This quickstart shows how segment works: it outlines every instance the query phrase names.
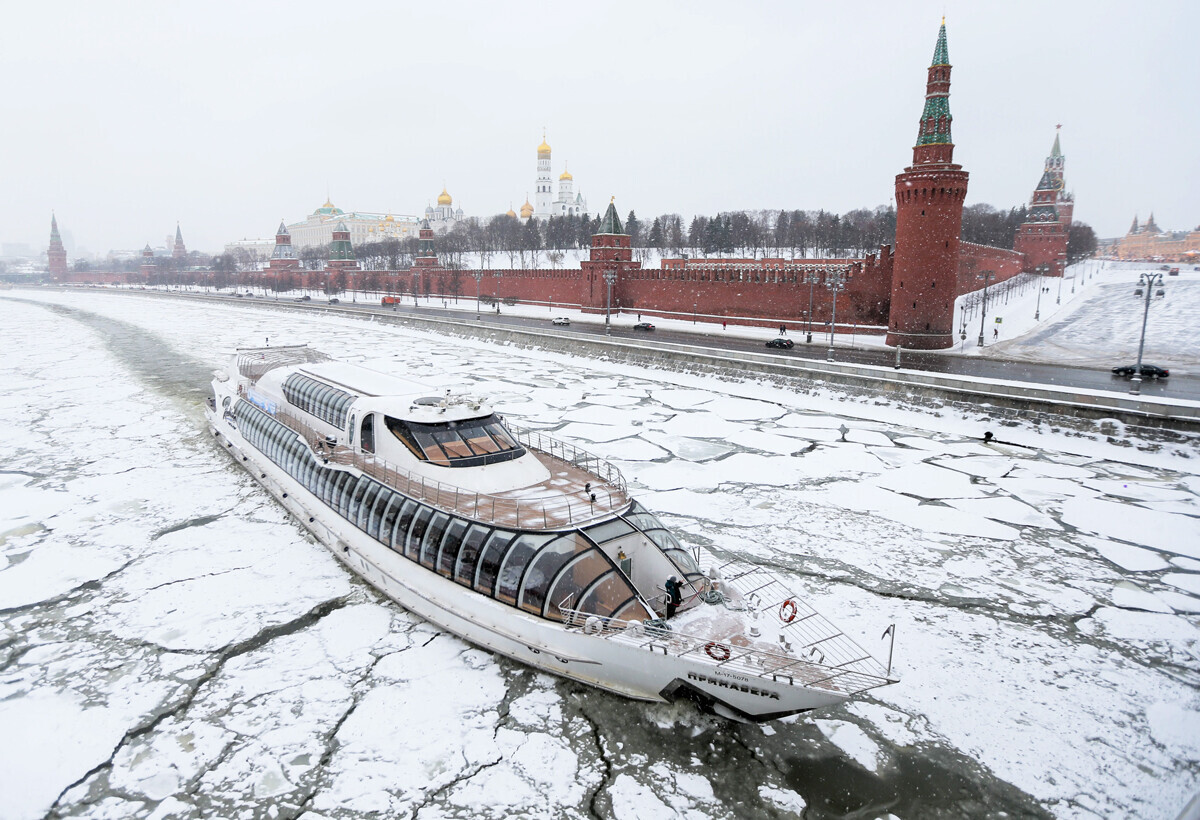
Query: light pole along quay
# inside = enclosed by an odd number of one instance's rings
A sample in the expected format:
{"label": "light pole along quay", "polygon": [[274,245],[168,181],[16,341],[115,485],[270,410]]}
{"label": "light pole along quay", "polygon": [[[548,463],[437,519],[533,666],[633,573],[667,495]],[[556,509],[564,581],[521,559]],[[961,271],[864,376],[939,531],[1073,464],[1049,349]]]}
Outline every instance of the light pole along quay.
{"label": "light pole along quay", "polygon": [[1145,340],[1150,302],[1153,297],[1164,297],[1166,292],[1162,289],[1163,283],[1163,277],[1161,273],[1143,273],[1139,275],[1138,286],[1135,291],[1135,295],[1144,297],[1144,307],[1143,320],[1136,365],[1131,381],[1130,393],[1136,395],[1140,393],[1141,375]]}
{"label": "light pole along quay", "polygon": [[605,319],[605,334],[610,336],[610,317],[612,297],[612,287],[616,279],[617,274],[615,269],[608,269],[603,272],[603,277],[607,287]]}
{"label": "light pole along quay", "polygon": [[979,347],[983,347],[985,343],[984,326],[986,316],[987,296],[987,291],[988,283],[995,275],[993,271],[982,271],[975,275],[977,278],[982,280],[984,284],[982,297],[981,312],[981,325],[977,345]]}
{"label": "light pole along quay", "polygon": [[833,362],[834,347],[833,342],[836,329],[836,309],[838,293],[846,287],[846,281],[847,271],[844,269],[828,270],[825,281],[825,286],[832,292],[833,296],[829,343],[827,355],[827,361]]}

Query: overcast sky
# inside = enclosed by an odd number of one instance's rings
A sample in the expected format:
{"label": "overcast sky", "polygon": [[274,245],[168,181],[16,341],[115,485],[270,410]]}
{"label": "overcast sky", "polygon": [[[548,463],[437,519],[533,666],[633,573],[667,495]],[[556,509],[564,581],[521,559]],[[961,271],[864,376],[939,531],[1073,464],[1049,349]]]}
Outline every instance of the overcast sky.
{"label": "overcast sky", "polygon": [[1008,208],[1028,201],[1060,122],[1068,186],[1077,196],[1075,216],[1104,236],[1123,235],[1135,213],[1168,229],[1192,229],[1200,222],[1200,3],[1063,0],[1059,2],[663,2],[547,3],[257,2],[110,2],[9,3],[0,35],[3,128],[1,241],[46,247],[51,209],[78,246],[93,252],[160,244],[179,221],[188,247],[217,253],[228,240],[272,235],[281,217],[294,222],[322,204],[327,190],[342,209],[418,214],[446,187],[467,215],[490,216],[520,205],[532,191],[538,146],[545,126],[556,180],[566,163],[594,213],[615,196],[621,216],[768,208],[845,210],[892,203],[894,177],[910,161],[940,17],[947,15],[955,157],[971,174],[967,200]]}

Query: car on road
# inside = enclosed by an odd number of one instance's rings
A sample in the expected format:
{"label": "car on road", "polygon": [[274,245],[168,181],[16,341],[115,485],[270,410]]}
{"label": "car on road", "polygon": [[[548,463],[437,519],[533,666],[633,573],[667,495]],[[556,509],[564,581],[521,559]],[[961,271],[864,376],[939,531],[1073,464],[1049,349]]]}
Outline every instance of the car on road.
{"label": "car on road", "polygon": [[[1169,370],[1152,364],[1142,363],[1140,370],[1140,375],[1144,378],[1169,378]],[[1138,369],[1137,365],[1131,364],[1112,368],[1112,373],[1117,376],[1132,377]]]}
{"label": "car on road", "polygon": [[328,301],[329,304],[339,304],[340,300],[337,298],[330,298]]}
{"label": "car on road", "polygon": [[790,339],[781,337],[767,341],[765,346],[769,348],[784,349],[790,349],[794,347],[794,342]]}
{"label": "car on road", "polygon": [[556,317],[552,319],[552,325],[570,325],[570,320],[566,317]]}
{"label": "car on road", "polygon": [[1168,274],[1170,276],[1179,276],[1179,267],[1173,267],[1169,269]]}
{"label": "car on road", "polygon": [[295,302],[306,302],[311,301],[311,297],[308,295],[302,295],[304,296],[297,297],[292,300]]}
{"label": "car on road", "polygon": [[655,327],[652,323],[646,322],[642,322],[637,324],[632,328],[636,331],[654,331]]}

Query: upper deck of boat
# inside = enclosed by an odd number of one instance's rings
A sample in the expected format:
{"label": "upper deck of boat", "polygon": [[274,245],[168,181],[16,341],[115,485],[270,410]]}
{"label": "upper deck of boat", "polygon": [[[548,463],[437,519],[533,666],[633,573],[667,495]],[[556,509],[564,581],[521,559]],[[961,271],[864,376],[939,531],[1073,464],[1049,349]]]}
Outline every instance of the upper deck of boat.
{"label": "upper deck of boat", "polygon": [[342,445],[328,445],[320,434],[295,415],[278,410],[276,418],[301,435],[317,454],[331,462],[353,467],[408,496],[457,515],[504,528],[541,530],[574,527],[625,509],[630,501],[624,478],[615,466],[587,452],[539,432],[506,425],[514,437],[538,458],[550,473],[549,477],[538,483],[505,491],[487,494],[464,489],[451,483],[401,469],[373,456]]}

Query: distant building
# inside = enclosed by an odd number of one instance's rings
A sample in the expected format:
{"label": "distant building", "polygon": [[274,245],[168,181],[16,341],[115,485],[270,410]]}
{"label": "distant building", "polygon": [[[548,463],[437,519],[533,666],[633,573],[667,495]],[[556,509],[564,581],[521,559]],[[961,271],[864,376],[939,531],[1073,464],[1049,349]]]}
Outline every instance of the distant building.
{"label": "distant building", "polygon": [[340,224],[344,223],[352,241],[356,245],[390,239],[403,239],[418,236],[420,223],[417,217],[367,212],[345,212],[327,199],[325,203],[301,221],[286,226],[291,236],[293,245],[298,248],[328,245],[334,241],[333,234]]}
{"label": "distant building", "polygon": [[177,228],[172,249],[172,257],[175,259],[185,259],[187,255],[187,250],[183,240],[179,224],[177,222]]}
{"label": "distant building", "polygon": [[1164,231],[1157,226],[1152,212],[1147,221],[1140,225],[1136,215],[1127,234],[1123,237],[1116,240],[1111,253],[1121,259],[1147,259],[1193,263],[1200,260],[1200,226],[1191,231]]}
{"label": "distant building", "polygon": [[453,199],[444,185],[442,193],[437,197],[437,207],[426,206],[424,218],[428,225],[421,224],[418,228],[418,232],[423,229],[429,229],[437,233],[445,233],[464,220],[464,214],[462,208],[453,208]]}

